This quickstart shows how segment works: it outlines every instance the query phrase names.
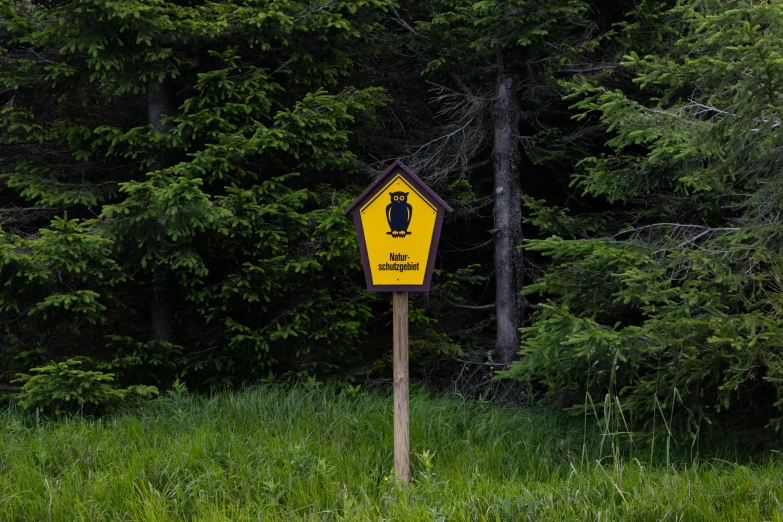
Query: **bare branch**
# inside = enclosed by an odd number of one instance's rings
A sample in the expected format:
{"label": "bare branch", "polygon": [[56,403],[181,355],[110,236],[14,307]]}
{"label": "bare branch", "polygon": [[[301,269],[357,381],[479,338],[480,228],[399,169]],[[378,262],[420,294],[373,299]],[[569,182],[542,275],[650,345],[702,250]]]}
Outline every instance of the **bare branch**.
{"label": "bare branch", "polygon": [[426,41],[430,41],[428,38],[417,31],[406,21],[401,17],[395,6],[391,3],[391,8],[394,15],[394,20],[401,26],[416,36]]}
{"label": "bare branch", "polygon": [[[737,227],[712,227],[701,225],[674,223],[657,223],[619,232],[611,238],[616,239],[627,234],[628,240],[635,241],[648,245],[656,245],[662,247],[651,254],[655,255],[682,249],[690,245],[695,245],[698,241],[711,238],[717,234],[729,234],[742,230]],[[677,245],[671,247],[672,241],[680,241]]]}
{"label": "bare branch", "polygon": [[491,309],[495,307],[495,303],[484,305],[463,305],[449,302],[449,304],[455,307],[464,309],[475,310],[482,310]]}
{"label": "bare branch", "polygon": [[470,361],[457,358],[454,359],[458,361],[467,364],[486,366],[497,367],[505,367],[506,365],[502,363],[486,362]]}
{"label": "bare branch", "polygon": [[559,69],[556,73],[563,74],[584,74],[606,70],[614,69],[618,66],[615,65],[600,65],[589,67],[582,68],[578,68],[575,64],[570,64],[563,68]]}
{"label": "bare branch", "polygon": [[488,109],[491,102],[489,98],[475,95],[464,83],[460,88],[463,92],[459,92],[434,83],[432,103],[439,106],[439,115],[444,116],[447,120],[439,135],[412,149],[403,157],[403,161],[421,176],[427,182],[437,184],[451,178],[455,175],[460,178],[471,169],[483,165],[484,163],[471,164],[471,160],[481,151],[487,141],[486,122],[489,113]]}

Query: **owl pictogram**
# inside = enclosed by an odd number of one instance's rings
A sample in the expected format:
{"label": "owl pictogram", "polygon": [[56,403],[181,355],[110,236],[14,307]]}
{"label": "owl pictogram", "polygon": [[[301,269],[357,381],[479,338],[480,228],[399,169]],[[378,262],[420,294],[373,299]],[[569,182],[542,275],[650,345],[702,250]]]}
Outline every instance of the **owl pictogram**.
{"label": "owl pictogram", "polygon": [[409,192],[390,192],[391,202],[386,208],[386,216],[391,231],[386,234],[395,237],[404,237],[412,233],[407,230],[411,222],[412,214],[412,206],[407,201]]}

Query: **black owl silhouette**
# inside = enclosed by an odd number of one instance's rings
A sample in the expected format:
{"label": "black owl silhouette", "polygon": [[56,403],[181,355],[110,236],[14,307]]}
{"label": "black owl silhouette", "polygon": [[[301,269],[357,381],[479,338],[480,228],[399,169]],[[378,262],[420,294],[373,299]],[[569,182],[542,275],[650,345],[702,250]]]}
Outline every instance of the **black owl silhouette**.
{"label": "black owl silhouette", "polygon": [[391,202],[386,208],[386,216],[391,231],[386,234],[395,237],[404,237],[412,233],[407,230],[411,220],[413,211],[411,205],[407,203],[408,192],[390,192]]}

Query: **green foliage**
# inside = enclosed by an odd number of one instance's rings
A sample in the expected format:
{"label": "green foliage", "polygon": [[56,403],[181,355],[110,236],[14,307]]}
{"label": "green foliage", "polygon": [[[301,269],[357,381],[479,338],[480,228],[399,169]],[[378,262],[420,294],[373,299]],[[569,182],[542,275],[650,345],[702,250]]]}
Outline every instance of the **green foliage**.
{"label": "green foliage", "polygon": [[94,323],[102,321],[101,314],[107,307],[99,301],[100,291],[122,282],[124,277],[116,261],[110,258],[112,243],[110,239],[89,233],[91,223],[68,218],[67,213],[61,218],[56,216],[51,223],[51,228],[41,230],[39,239],[26,239],[0,230],[0,279],[3,283],[0,289],[0,311],[7,313],[24,311],[28,316],[39,315],[45,320],[61,311],[73,314],[76,321]]}
{"label": "green foliage", "polygon": [[576,404],[611,392],[638,426],[651,426],[665,411],[680,420],[673,427],[694,434],[706,423],[731,421],[780,427],[783,393],[780,380],[783,331],[780,274],[783,258],[779,196],[783,187],[779,154],[783,43],[783,8],[777,3],[685,1],[663,14],[656,5],[652,14],[670,24],[663,42],[653,42],[648,53],[639,41],[624,58],[622,74],[629,74],[637,88],[611,89],[612,77],[573,81],[571,98],[582,119],[598,118],[608,133],[605,152],[587,159],[573,183],[589,195],[605,198],[618,207],[615,218],[596,239],[547,239],[530,241],[526,247],[553,260],[554,267],[526,291],[549,298],[526,331],[522,357],[507,375],[542,382],[549,393]]}
{"label": "green foliage", "polygon": [[579,52],[578,48],[590,42],[566,37],[580,26],[588,23],[584,15],[588,8],[587,4],[579,0],[559,0],[548,2],[529,0],[500,1],[496,0],[445,0],[437,3],[431,20],[421,24],[422,29],[437,35],[441,41],[438,46],[440,56],[426,65],[425,72],[433,72],[448,64],[459,63],[466,67],[471,61],[477,65],[487,54],[492,56],[499,50],[506,50],[511,66],[519,66],[520,55],[514,56],[524,49],[527,56],[542,53],[546,56],[546,60],[565,61],[569,53],[573,55]]}
{"label": "green foliage", "polygon": [[524,203],[528,215],[526,222],[531,224],[538,228],[542,234],[571,238],[580,238],[592,236],[605,230],[612,222],[614,217],[612,212],[608,212],[588,214],[584,213],[578,216],[571,215],[566,207],[561,207],[547,203],[546,201],[525,196]]}
{"label": "green foliage", "polygon": [[152,384],[159,387],[171,381],[173,377],[183,370],[187,364],[187,358],[183,356],[183,347],[169,343],[156,341],[138,342],[129,337],[112,336],[108,345],[110,352],[116,354],[111,363],[104,363],[100,365],[119,374],[122,383]]}
{"label": "green foliage", "polygon": [[158,390],[155,386],[135,385],[123,388],[115,385],[115,374],[92,369],[82,369],[82,365],[86,363],[88,368],[95,364],[87,358],[77,358],[58,363],[53,361],[47,365],[30,369],[35,375],[19,374],[15,382],[23,385],[16,399],[24,409],[33,409],[58,416],[68,413],[100,414],[105,413],[134,398],[150,398],[158,395]]}
{"label": "green foliage", "polygon": [[[667,411],[686,432],[726,419],[778,426],[783,403],[780,328],[783,318],[780,123],[783,76],[783,11],[777,3],[730,0],[584,2],[580,0],[439,0],[435,2],[256,0],[241,2],[116,1],[22,2],[0,2],[0,380],[24,374],[22,397],[56,411],[79,405],[64,374],[96,391],[96,411],[131,395],[132,385],[166,386],[179,377],[193,390],[238,386],[268,375],[321,380],[327,373],[357,376],[387,370],[389,302],[364,290],[354,228],[341,212],[382,162],[411,152],[456,211],[446,222],[432,292],[411,298],[412,360],[432,375],[463,375],[464,364],[485,385],[495,367],[489,352],[492,344],[492,109],[500,75],[512,79],[521,107],[522,188],[525,195],[528,296],[542,306],[524,329],[523,357],[507,373],[584,412],[593,398],[614,395],[636,426],[653,426]],[[280,500],[280,481],[269,479],[269,498]],[[626,21],[609,27],[627,9]]]}
{"label": "green foliage", "polygon": [[[161,0],[150,3],[81,0],[62,4],[4,2],[0,7],[0,47],[3,53],[0,77],[5,104],[0,112],[0,320],[0,346],[17,371],[28,371],[15,352],[44,346],[46,360],[84,354],[128,365],[123,377],[140,383],[167,382],[182,371],[195,387],[242,383],[267,373],[270,367],[328,367],[357,348],[374,298],[352,283],[359,270],[355,233],[340,208],[354,193],[347,188],[358,173],[351,129],[372,123],[372,113],[388,101],[381,88],[354,88],[346,77],[358,67],[355,49],[364,43],[389,6],[385,0],[355,0],[319,5],[293,0],[191,4]],[[171,302],[170,343],[144,343],[144,325],[157,297],[163,295]],[[124,341],[102,346],[107,335]],[[154,364],[153,351],[167,354]]]}

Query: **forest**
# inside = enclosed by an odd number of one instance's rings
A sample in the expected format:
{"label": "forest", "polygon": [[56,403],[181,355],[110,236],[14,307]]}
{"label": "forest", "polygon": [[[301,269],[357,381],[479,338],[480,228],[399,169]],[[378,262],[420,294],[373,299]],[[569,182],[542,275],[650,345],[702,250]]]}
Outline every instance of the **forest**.
{"label": "forest", "polygon": [[[0,0],[0,445],[0,520],[15,521],[463,520],[468,521],[783,521],[783,129],[783,2],[765,0]],[[363,272],[367,247],[350,214],[354,203],[389,167],[403,164],[437,194],[442,228],[426,291],[374,292]],[[398,466],[398,353],[399,309],[407,310],[410,372],[410,463]],[[414,207],[396,191],[385,211],[392,238],[407,237]],[[419,270],[418,261],[392,251],[382,270]],[[408,430],[407,373],[404,418]]]}
{"label": "forest", "polygon": [[75,413],[97,416],[170,391],[174,382],[205,395],[266,382],[334,382],[343,387],[384,387],[391,379],[391,295],[366,291],[354,225],[342,212],[395,159],[405,163],[455,210],[446,217],[430,291],[410,294],[411,379],[425,388],[507,403],[536,404],[584,416],[606,401],[619,407],[629,430],[644,433],[663,423],[687,439],[718,425],[777,437],[783,406],[783,126],[783,4],[764,0],[429,0],[1,0],[0,5],[0,384],[6,403],[54,417]]}

